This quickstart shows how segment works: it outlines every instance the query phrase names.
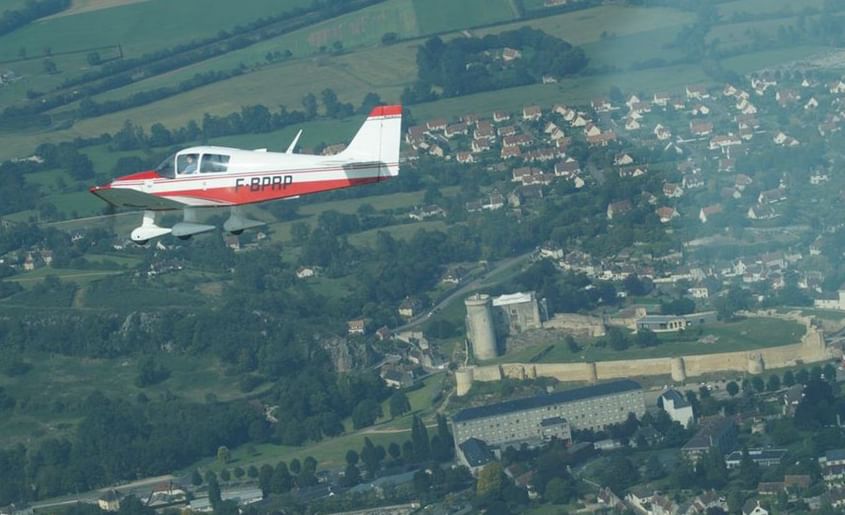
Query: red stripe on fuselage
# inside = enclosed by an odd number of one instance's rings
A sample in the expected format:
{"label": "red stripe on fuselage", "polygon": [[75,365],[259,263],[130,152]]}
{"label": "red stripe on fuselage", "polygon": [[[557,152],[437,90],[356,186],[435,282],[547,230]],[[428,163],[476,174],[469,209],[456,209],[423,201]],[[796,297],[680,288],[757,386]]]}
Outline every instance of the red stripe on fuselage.
{"label": "red stripe on fuselage", "polygon": [[186,197],[204,200],[221,204],[240,205],[281,199],[354,186],[369,184],[385,180],[389,177],[374,176],[363,178],[353,178],[295,183],[280,185],[265,184],[252,187],[249,183],[234,187],[230,187],[203,189],[195,189],[156,193],[155,196],[166,197]]}

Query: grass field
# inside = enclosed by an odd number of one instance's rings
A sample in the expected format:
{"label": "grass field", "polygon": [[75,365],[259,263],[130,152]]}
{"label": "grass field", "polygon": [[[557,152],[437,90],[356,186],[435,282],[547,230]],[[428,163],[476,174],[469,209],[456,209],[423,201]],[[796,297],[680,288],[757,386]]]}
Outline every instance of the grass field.
{"label": "grass field", "polygon": [[460,1],[448,0],[412,0],[421,34],[430,34],[451,31],[474,26],[478,26],[515,19],[517,15],[510,0],[464,0]]}
{"label": "grass field", "polygon": [[508,362],[527,361],[551,344],[552,349],[544,354],[539,361],[544,363],[618,360],[651,358],[739,351],[797,343],[804,334],[804,328],[798,323],[779,319],[757,318],[750,318],[735,322],[714,324],[703,328],[702,336],[711,335],[718,337],[718,341],[711,344],[704,344],[694,340],[686,341],[670,335],[660,336],[664,343],[656,347],[643,349],[633,346],[624,351],[616,351],[612,349],[589,344],[580,352],[573,354],[563,342],[549,342],[531,349],[526,349],[505,357],[499,361]]}
{"label": "grass field", "polygon": [[26,374],[12,379],[0,374],[0,384],[8,393],[27,406],[25,417],[0,418],[0,439],[7,445],[44,436],[57,436],[63,432],[57,425],[62,422],[74,422],[72,406],[94,391],[108,392],[109,397],[131,400],[141,391],[152,398],[166,391],[195,402],[204,402],[207,394],[212,394],[221,400],[229,400],[241,397],[236,378],[226,376],[221,366],[212,358],[199,356],[187,357],[171,354],[166,357],[166,365],[171,372],[171,377],[159,385],[141,389],[134,386],[138,363],[135,358],[111,359],[84,359],[55,355],[31,354],[22,357],[34,367]]}
{"label": "grass field", "polygon": [[717,4],[718,11],[723,20],[728,20],[736,13],[748,13],[754,15],[765,13],[780,12],[786,10],[790,10],[798,15],[803,9],[812,8],[820,8],[824,5],[824,0],[804,0],[800,3],[796,3],[789,0],[736,0],[734,1]]}
{"label": "grass field", "polygon": [[40,52],[47,48],[66,51],[101,46],[105,44],[120,44],[128,57],[215,35],[222,29],[226,29],[270,15],[280,14],[296,7],[302,7],[311,5],[310,0],[252,0],[248,2],[233,2],[226,0],[148,0],[143,2],[131,3],[109,9],[87,10],[74,15],[56,16],[37,22],[0,38],[0,59],[16,58],[19,48],[26,48],[32,53]]}
{"label": "grass field", "polygon": [[[301,447],[296,447],[267,444],[253,446],[258,453],[250,455],[249,446],[243,446],[232,450],[233,461],[226,466],[230,468],[237,466],[245,467],[251,465],[259,466],[266,463],[274,465],[280,461],[290,462],[294,457],[302,461],[307,455],[318,459],[318,469],[337,469],[345,466],[345,452],[350,449],[360,450],[363,446],[365,437],[369,437],[375,445],[382,445],[386,448],[390,443],[395,442],[401,445],[405,441],[410,439],[410,427],[413,414],[420,415],[429,427],[429,435],[433,432],[434,417],[431,404],[431,396],[439,388],[444,374],[434,374],[424,380],[424,387],[407,393],[413,411],[396,419],[391,419],[387,416],[383,417],[372,427]],[[203,460],[187,469],[189,471],[195,468],[209,469],[218,471],[223,468],[220,463],[212,458]],[[383,407],[386,414],[388,409],[386,402]]]}
{"label": "grass field", "polygon": [[25,272],[6,279],[6,280],[17,283],[26,288],[31,287],[40,282],[49,275],[55,276],[64,281],[76,283],[81,286],[108,276],[119,274],[124,272],[117,270],[87,270],[61,269],[49,267],[43,267],[30,272]]}

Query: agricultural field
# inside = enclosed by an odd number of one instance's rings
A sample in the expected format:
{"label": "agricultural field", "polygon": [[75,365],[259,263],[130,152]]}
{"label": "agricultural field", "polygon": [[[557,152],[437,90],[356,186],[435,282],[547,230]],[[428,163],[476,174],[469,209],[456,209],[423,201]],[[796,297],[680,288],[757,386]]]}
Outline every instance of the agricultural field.
{"label": "agricultural field", "polygon": [[748,13],[754,15],[758,15],[766,13],[774,13],[788,11],[798,14],[805,10],[814,8],[819,9],[823,6],[825,0],[804,0],[800,3],[796,3],[789,0],[737,0],[729,2],[721,3],[716,6],[723,21],[728,20],[736,14]]}
{"label": "agricultural field", "polygon": [[458,2],[451,0],[413,0],[421,35],[447,32],[470,27],[481,26],[516,19],[517,14],[512,3],[508,0],[465,0]]}

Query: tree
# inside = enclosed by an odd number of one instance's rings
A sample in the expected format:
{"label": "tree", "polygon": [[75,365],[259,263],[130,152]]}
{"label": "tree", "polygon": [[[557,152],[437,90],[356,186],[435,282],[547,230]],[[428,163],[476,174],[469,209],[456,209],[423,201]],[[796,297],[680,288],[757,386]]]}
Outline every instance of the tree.
{"label": "tree", "polygon": [[259,472],[257,468],[253,465],[250,465],[247,470],[247,476],[250,478],[254,479],[259,477]]}
{"label": "tree", "polygon": [[809,374],[808,370],[804,369],[800,369],[795,375],[795,378],[796,382],[802,384],[806,384],[809,380]]}
{"label": "tree", "polygon": [[217,451],[217,461],[222,464],[228,464],[231,460],[231,453],[227,446],[220,446]]}
{"label": "tree", "polygon": [[395,442],[391,442],[388,447],[387,452],[394,461],[398,461],[401,456],[401,447]]}
{"label": "tree", "polygon": [[306,119],[312,119],[316,117],[317,113],[318,105],[316,97],[313,93],[309,93],[303,98],[302,102],[305,112]]}
{"label": "tree", "polygon": [[271,492],[279,494],[289,492],[293,484],[293,479],[288,469],[287,465],[283,462],[279,462],[273,470],[270,485]]}
{"label": "tree", "polygon": [[218,483],[216,477],[211,477],[211,481],[207,481],[208,485],[208,496],[210,504],[216,509],[216,508],[220,503],[222,501],[220,488]]}
{"label": "tree", "polygon": [[651,347],[659,345],[660,341],[657,335],[652,331],[648,329],[643,328],[638,330],[636,334],[635,339],[636,344],[640,347]]}
{"label": "tree", "polygon": [[772,374],[769,378],[767,382],[766,389],[773,392],[779,390],[781,385],[781,381],[779,376],[776,374]]}
{"label": "tree", "polygon": [[260,488],[262,491],[264,498],[267,498],[272,492],[272,481],[274,473],[273,467],[267,464],[261,466],[258,474],[259,484]]}
{"label": "tree", "polygon": [[826,381],[830,382],[835,382],[837,377],[836,368],[832,364],[828,363],[823,367],[822,375]]}
{"label": "tree", "polygon": [[389,406],[390,416],[394,418],[405,414],[411,411],[411,406],[408,398],[406,394],[400,390],[391,395],[389,402]]}
{"label": "tree", "polygon": [[58,71],[57,65],[55,63],[52,59],[45,59],[42,63],[43,68],[45,72],[52,75],[57,73]]}
{"label": "tree", "polygon": [[743,448],[742,451],[739,474],[740,484],[744,489],[749,490],[756,487],[760,479],[760,467],[750,456],[747,448]]}
{"label": "tree", "polygon": [[480,470],[476,487],[476,495],[479,497],[484,497],[497,498],[500,494],[504,486],[505,481],[503,469],[501,464],[497,462],[491,462]]}
{"label": "tree", "polygon": [[236,479],[240,480],[244,477],[245,473],[244,469],[242,467],[238,466],[234,468],[233,473]]}
{"label": "tree", "polygon": [[757,393],[762,393],[765,389],[765,384],[762,378],[758,376],[756,376],[752,378],[751,383],[752,386]]}
{"label": "tree", "polygon": [[347,464],[344,474],[343,482],[344,486],[348,486],[349,487],[357,485],[360,481],[360,472],[356,465],[351,464]]}
{"label": "tree", "polygon": [[645,475],[647,480],[652,481],[660,479],[666,475],[666,472],[658,457],[654,454],[651,454],[648,459],[645,466]]}
{"label": "tree", "polygon": [[611,348],[615,350],[620,351],[627,349],[629,345],[628,339],[624,332],[618,328],[613,327],[608,330],[607,337],[607,341]]}
{"label": "tree", "polygon": [[290,463],[290,470],[293,474],[298,475],[302,470],[302,465],[299,459],[297,458],[293,458]]}
{"label": "tree", "polygon": [[610,487],[615,491],[621,491],[636,483],[639,478],[639,473],[637,469],[628,457],[620,456],[614,456],[599,474],[601,483]]}
{"label": "tree", "polygon": [[792,387],[795,383],[795,377],[792,371],[791,370],[787,370],[784,374],[783,378],[783,382],[784,386],[788,387]]}
{"label": "tree", "polygon": [[222,481],[228,482],[231,478],[231,474],[228,469],[225,468],[221,470],[220,477]]}
{"label": "tree", "polygon": [[198,486],[202,485],[203,481],[203,479],[201,475],[198,470],[195,469],[192,473],[191,476],[191,482],[193,486]]}
{"label": "tree", "polygon": [[354,450],[350,449],[351,450],[348,450],[345,457],[347,464],[352,465],[357,465],[358,461],[359,461],[359,457],[358,453]]}
{"label": "tree", "polygon": [[380,467],[380,459],[379,454],[369,437],[365,437],[364,442],[364,447],[363,447],[360,455],[366,469],[369,477],[374,478]]}
{"label": "tree", "polygon": [[94,51],[87,54],[86,58],[87,62],[90,66],[95,66],[101,64],[102,59],[99,52]]}
{"label": "tree", "polygon": [[427,430],[421,418],[415,415],[412,422],[412,433],[411,440],[413,445],[414,457],[417,462],[423,462],[429,460],[431,453],[430,442]]}
{"label": "tree", "polygon": [[365,399],[358,403],[353,410],[352,414],[353,428],[358,429],[372,425],[377,419],[383,415],[381,404],[371,399]]}
{"label": "tree", "polygon": [[735,381],[731,381],[727,383],[726,388],[727,393],[732,397],[735,397],[739,392],[739,387]]}
{"label": "tree", "polygon": [[544,498],[554,504],[568,504],[576,494],[576,489],[572,482],[559,477],[554,477],[547,482],[545,489]]}

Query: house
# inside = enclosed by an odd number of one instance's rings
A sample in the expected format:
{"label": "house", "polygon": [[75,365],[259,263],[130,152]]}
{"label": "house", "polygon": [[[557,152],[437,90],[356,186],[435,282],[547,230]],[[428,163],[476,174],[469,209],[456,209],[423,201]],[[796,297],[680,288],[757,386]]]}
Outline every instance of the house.
{"label": "house", "polygon": [[670,130],[666,127],[658,123],[655,127],[654,131],[653,131],[658,140],[662,141],[667,140],[671,138],[672,134]]}
{"label": "house", "polygon": [[622,153],[616,155],[614,159],[614,165],[620,166],[623,165],[628,165],[633,163],[634,159],[627,153]]}
{"label": "house", "polygon": [[558,260],[564,258],[564,252],[562,248],[558,245],[553,242],[546,242],[539,248],[539,253],[540,257],[549,259],[553,259]]}
{"label": "house", "polygon": [[574,159],[570,157],[563,161],[560,161],[555,164],[554,171],[555,175],[563,177],[570,178],[580,175],[581,171],[579,163]]}
{"label": "house", "polygon": [[661,394],[658,403],[673,422],[677,422],[682,425],[684,429],[688,429],[690,425],[695,423],[695,417],[692,411],[692,404],[678,391],[670,388]]}
{"label": "house", "polygon": [[770,205],[765,205],[757,204],[749,208],[746,214],[747,218],[754,220],[768,220],[776,218],[777,214],[775,210]]}
{"label": "house", "polygon": [[575,128],[581,127],[585,127],[591,121],[581,113],[577,113],[577,115],[570,121],[570,125]]}
{"label": "house", "polygon": [[470,152],[458,152],[456,156],[456,160],[458,163],[465,164],[474,163],[474,155]]}
{"label": "house", "polygon": [[731,418],[718,416],[707,419],[702,419],[699,431],[683,446],[681,450],[685,457],[695,463],[702,456],[713,449],[723,455],[733,449],[736,443],[737,431],[735,421]]}
{"label": "house", "polygon": [[120,499],[122,495],[114,489],[110,489],[97,499],[97,505],[101,510],[111,512],[117,512],[120,508]]}
{"label": "house", "polygon": [[502,50],[502,60],[506,62],[510,62],[521,58],[523,53],[519,50],[507,47]]}
{"label": "house", "polygon": [[619,177],[639,177],[646,174],[648,171],[648,167],[643,165],[632,165],[630,166],[620,167],[619,172]]}
{"label": "house", "polygon": [[630,117],[626,119],[625,125],[625,129],[629,131],[639,130],[641,128],[641,124],[635,118],[631,117]]}
{"label": "house", "polygon": [[705,136],[711,134],[713,130],[714,126],[712,122],[692,121],[690,123],[690,131],[692,135],[697,136]]}
{"label": "house", "polygon": [[526,179],[531,177],[535,175],[542,175],[543,171],[537,168],[529,167],[520,167],[512,170],[512,182],[518,182],[525,183]]}
{"label": "house", "polygon": [[662,107],[666,107],[670,103],[671,95],[667,93],[655,93],[652,100],[653,104]]}
{"label": "house", "polygon": [[667,223],[680,215],[674,208],[670,207],[661,207],[656,210],[656,213],[661,223]]}
{"label": "house", "polygon": [[524,121],[536,121],[540,119],[542,115],[542,109],[538,106],[527,106],[523,108],[522,116]]}
{"label": "house", "polygon": [[483,139],[494,140],[496,136],[495,129],[492,123],[488,121],[480,121],[476,126],[473,133],[473,139]]}
{"label": "house", "polygon": [[610,130],[600,134],[596,136],[587,136],[586,141],[587,139],[588,144],[594,145],[607,146],[611,142],[617,140],[616,135],[614,131]]}
{"label": "house", "polygon": [[517,132],[517,127],[514,125],[510,125],[506,126],[500,127],[496,130],[499,137],[514,136]]}
{"label": "house", "polygon": [[709,149],[714,150],[723,150],[729,147],[743,144],[742,143],[742,139],[737,136],[732,134],[726,135],[718,135],[711,138],[709,145]]}
{"label": "house", "polygon": [[782,131],[779,131],[773,138],[773,142],[778,145],[786,147],[793,147],[798,145],[801,143],[793,137],[788,135]]}
{"label": "house", "polygon": [[533,141],[530,135],[526,134],[514,134],[516,135],[505,136],[502,141],[503,147],[512,147],[516,146],[521,147],[530,145]]}
{"label": "house", "polygon": [[718,214],[722,213],[722,208],[721,204],[714,204],[700,209],[699,218],[702,223],[707,223],[708,220],[712,219],[712,217]]}
{"label": "house", "polygon": [[366,319],[355,319],[347,322],[347,335],[364,335],[366,332],[366,327],[367,323]]}
{"label": "house", "polygon": [[816,97],[812,97],[805,103],[804,108],[806,110],[810,110],[815,109],[819,106],[819,102],[814,98]]}
{"label": "house", "polygon": [[710,108],[703,104],[697,104],[693,106],[690,112],[693,116],[707,116],[710,112]]}
{"label": "house", "polygon": [[420,314],[420,312],[423,307],[422,302],[418,299],[410,297],[406,297],[399,306],[398,311],[399,315],[405,318],[412,318]]}
{"label": "house", "polygon": [[706,87],[699,85],[692,85],[690,86],[686,86],[685,90],[686,98],[691,100],[692,99],[700,100],[705,99],[710,97]]}
{"label": "house", "polygon": [[647,113],[651,112],[652,108],[651,104],[647,102],[639,102],[629,106],[631,116],[637,116],[643,113]]}
{"label": "house", "polygon": [[720,158],[718,165],[718,172],[725,172],[729,173],[735,171],[735,159],[731,158]]}
{"label": "house", "polygon": [[434,119],[426,122],[426,127],[429,132],[436,131],[440,131],[445,130],[448,125],[448,120],[444,118]]}
{"label": "house", "polygon": [[32,255],[31,253],[28,253],[25,258],[23,265],[23,269],[26,271],[33,271],[36,267],[35,260]]}
{"label": "house", "polygon": [[759,500],[755,500],[749,499],[744,505],[742,509],[742,515],[769,515],[769,511],[762,507]]}
{"label": "house", "polygon": [[834,94],[841,94],[845,93],[845,82],[841,79],[828,84],[828,89],[829,93]]}
{"label": "house", "polygon": [[774,189],[765,191],[760,193],[758,197],[758,204],[774,204],[783,201],[787,199],[786,193],[784,188],[779,188]]}
{"label": "house", "polygon": [[736,87],[729,83],[728,84],[727,83],[723,89],[722,94],[722,95],[728,97],[732,97],[736,95],[739,91]]}
{"label": "house", "polygon": [[409,372],[404,370],[393,368],[384,368],[381,373],[381,377],[387,386],[389,387],[398,389],[405,388],[412,386],[414,382],[413,375]]}
{"label": "house", "polygon": [[687,290],[690,296],[695,299],[709,299],[710,295],[709,289],[706,287],[692,287]]}
{"label": "house", "polygon": [[795,103],[801,99],[800,94],[796,91],[792,89],[780,89],[776,92],[775,97],[776,101],[784,108],[789,106]]}
{"label": "house", "polygon": [[671,198],[679,198],[683,196],[684,192],[683,188],[679,185],[674,183],[664,183],[663,188],[663,193],[666,197]]}
{"label": "house", "polygon": [[595,111],[600,112],[610,112],[613,108],[612,104],[608,98],[604,97],[599,97],[591,100],[591,106]]}
{"label": "house", "polygon": [[554,159],[558,156],[558,152],[553,148],[542,148],[529,151],[525,157],[526,161],[537,162],[545,162],[550,161]]}
{"label": "house", "polygon": [[466,123],[458,123],[447,126],[444,130],[444,136],[450,139],[456,136],[462,135],[466,135],[468,131],[468,127]]}
{"label": "house", "polygon": [[417,221],[422,221],[426,219],[445,215],[445,210],[437,205],[428,205],[416,209],[409,214],[410,218]]}
{"label": "house", "polygon": [[725,458],[725,462],[728,469],[740,468],[744,453],[747,452],[749,458],[760,467],[769,467],[781,465],[780,464],[787,453],[787,449],[769,448],[757,448],[753,449],[746,449],[746,451],[735,451],[729,454]]}
{"label": "house", "polygon": [[316,276],[316,268],[304,266],[300,266],[296,271],[296,277],[299,279],[304,279]]}
{"label": "house", "polygon": [[685,174],[682,180],[682,184],[683,188],[688,189],[694,189],[699,188],[704,186],[704,179],[700,175],[694,174]]}
{"label": "house", "polygon": [[506,203],[506,198],[500,193],[494,189],[487,198],[482,201],[480,208],[483,210],[493,211],[502,208]]}
{"label": "house", "polygon": [[820,171],[816,171],[810,176],[809,181],[811,185],[819,185],[828,182],[830,179],[827,174]]}
{"label": "house", "polygon": [[375,334],[376,338],[380,341],[384,341],[392,338],[392,332],[390,328],[386,326],[383,326],[377,330],[376,330]]}
{"label": "house", "polygon": [[459,462],[468,468],[473,475],[477,475],[479,471],[487,465],[495,460],[493,453],[484,441],[476,438],[470,438],[458,445],[458,452],[457,453]]}
{"label": "house", "polygon": [[584,134],[586,137],[597,136],[601,135],[602,131],[597,125],[590,123],[584,129]]}
{"label": "house", "polygon": [[739,191],[744,191],[746,187],[752,184],[753,182],[752,178],[744,174],[738,174],[735,178],[735,186]]}
{"label": "house", "polygon": [[622,215],[630,211],[633,207],[631,201],[626,199],[621,201],[615,202],[609,204],[607,210],[607,217],[610,221],[615,217]]}
{"label": "house", "polygon": [[477,153],[487,151],[491,148],[489,139],[474,139],[471,145],[472,152]]}
{"label": "house", "polygon": [[498,123],[509,121],[511,116],[509,113],[502,111],[495,111],[492,116],[493,122]]}
{"label": "house", "polygon": [[506,147],[502,148],[500,155],[502,159],[507,159],[519,157],[521,156],[521,151],[520,147],[516,146]]}

